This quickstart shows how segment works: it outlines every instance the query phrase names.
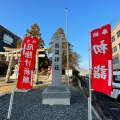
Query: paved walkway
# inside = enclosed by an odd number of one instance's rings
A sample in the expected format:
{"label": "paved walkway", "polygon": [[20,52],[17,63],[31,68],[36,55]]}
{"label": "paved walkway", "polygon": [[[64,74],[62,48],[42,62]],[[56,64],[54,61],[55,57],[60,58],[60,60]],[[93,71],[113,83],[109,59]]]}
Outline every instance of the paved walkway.
{"label": "paved walkway", "polygon": [[[12,82],[10,83],[6,83],[5,81],[5,77],[0,77],[0,96],[4,94],[11,93],[13,88],[14,88],[14,84],[16,84],[14,82],[10,80]],[[43,86],[41,85],[45,84],[43,85],[51,83],[50,82],[50,81],[47,76],[41,76],[40,78],[39,76],[39,81],[44,81],[44,83],[42,84],[37,84],[37,86],[34,82],[34,88],[38,86]]]}

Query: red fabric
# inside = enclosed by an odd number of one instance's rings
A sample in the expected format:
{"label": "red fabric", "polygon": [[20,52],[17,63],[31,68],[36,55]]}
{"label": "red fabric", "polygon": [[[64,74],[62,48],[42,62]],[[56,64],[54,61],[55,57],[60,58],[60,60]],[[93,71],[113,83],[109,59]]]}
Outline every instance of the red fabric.
{"label": "red fabric", "polygon": [[[108,78],[109,74],[107,73],[110,73],[110,69],[107,68],[109,68],[108,64],[108,60],[111,60],[111,73],[110,75],[113,76],[112,58],[112,51],[111,34],[111,25],[109,24],[106,25],[91,31],[91,44],[92,52],[91,50],[92,62],[92,89],[95,91],[102,92],[106,94],[111,94],[112,86],[112,76],[111,79]],[[106,49],[103,49],[103,45],[104,47]],[[109,81],[109,86],[108,84]],[[98,46],[98,50],[97,48]]]}
{"label": "red fabric", "polygon": [[38,45],[38,38],[32,37],[25,37],[22,45],[22,48],[20,60],[19,72],[18,77],[17,86],[15,86],[19,89],[29,89],[33,88],[33,74],[35,62],[36,52]]}

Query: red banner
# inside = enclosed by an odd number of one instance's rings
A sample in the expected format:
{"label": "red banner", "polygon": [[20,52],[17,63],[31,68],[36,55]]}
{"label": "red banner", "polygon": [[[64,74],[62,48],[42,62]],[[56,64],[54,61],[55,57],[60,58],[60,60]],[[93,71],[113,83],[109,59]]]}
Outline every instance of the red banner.
{"label": "red banner", "polygon": [[35,62],[36,51],[38,46],[38,38],[32,37],[25,37],[22,45],[22,48],[20,60],[19,72],[18,77],[17,86],[15,86],[19,89],[31,89],[33,86],[33,74]]}
{"label": "red banner", "polygon": [[48,66],[48,73],[50,76],[51,72],[51,66]]}
{"label": "red banner", "polygon": [[112,60],[112,51],[111,34],[111,25],[109,24],[106,25],[101,27],[97,29],[91,31],[91,40],[92,56],[91,54],[92,58],[92,89],[95,91],[102,92],[106,94],[111,94],[112,86],[113,73]]}

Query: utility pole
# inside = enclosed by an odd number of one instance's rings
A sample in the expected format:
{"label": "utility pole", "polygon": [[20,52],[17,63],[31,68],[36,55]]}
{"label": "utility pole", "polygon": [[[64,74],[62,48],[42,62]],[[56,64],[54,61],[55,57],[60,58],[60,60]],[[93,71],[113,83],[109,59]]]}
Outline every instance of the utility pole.
{"label": "utility pole", "polygon": [[66,6],[66,35],[67,47],[67,76],[68,86],[69,84],[69,70],[68,57],[68,11]]}

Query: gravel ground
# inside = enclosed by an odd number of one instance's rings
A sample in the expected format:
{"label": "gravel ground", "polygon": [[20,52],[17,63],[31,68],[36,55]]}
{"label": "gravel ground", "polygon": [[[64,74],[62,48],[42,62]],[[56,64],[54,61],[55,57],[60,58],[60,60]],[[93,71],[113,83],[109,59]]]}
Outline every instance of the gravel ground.
{"label": "gravel ground", "polygon": [[[87,112],[88,112],[87,107],[87,100],[84,94],[79,90],[70,88],[71,94],[71,105],[52,105],[54,106],[46,105],[42,105],[41,100],[42,102],[41,94],[43,90],[43,88],[41,89],[36,88],[26,93],[20,92],[15,92],[14,97],[12,109],[11,115],[11,119],[9,120],[86,120],[88,119]],[[9,106],[10,96],[10,94],[8,94],[1,97],[0,98],[0,120],[6,120],[7,118],[7,114]],[[92,113],[93,115],[93,119],[91,120],[98,120],[94,114]]]}

